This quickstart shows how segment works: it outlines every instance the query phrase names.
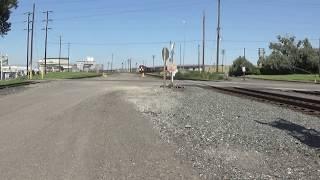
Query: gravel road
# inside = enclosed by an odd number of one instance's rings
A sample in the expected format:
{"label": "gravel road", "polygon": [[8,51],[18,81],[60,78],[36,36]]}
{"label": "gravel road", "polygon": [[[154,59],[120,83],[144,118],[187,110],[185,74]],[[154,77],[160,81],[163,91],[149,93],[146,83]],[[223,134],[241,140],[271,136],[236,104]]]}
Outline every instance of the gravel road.
{"label": "gravel road", "polygon": [[132,74],[116,74],[107,78],[99,78],[76,80],[64,80],[32,85],[16,90],[0,91],[0,179],[165,179],[320,179],[320,119],[286,109],[223,94],[197,87],[187,86],[183,89],[160,89],[161,81],[150,77],[142,78]]}
{"label": "gravel road", "polygon": [[[122,100],[120,90],[129,90],[136,86],[144,87],[144,83],[134,76],[116,75],[106,80],[97,78],[88,80],[56,81],[48,83],[29,86],[26,90],[0,97],[0,179],[28,179],[32,180],[55,179],[81,179],[85,180],[98,179],[197,179],[198,175],[189,162],[179,159],[175,155],[176,146],[162,141],[152,127],[152,122],[134,109],[133,105]],[[123,84],[124,78],[131,80]]]}
{"label": "gravel road", "polygon": [[137,89],[126,93],[128,100],[136,105],[137,109],[153,121],[154,125],[164,141],[175,144],[179,147],[176,151],[177,155],[186,160],[190,161],[203,179],[218,179],[223,178],[230,179],[320,179],[320,119],[289,110],[249,100],[222,94],[209,90],[188,86],[182,90],[164,90],[159,88]]}

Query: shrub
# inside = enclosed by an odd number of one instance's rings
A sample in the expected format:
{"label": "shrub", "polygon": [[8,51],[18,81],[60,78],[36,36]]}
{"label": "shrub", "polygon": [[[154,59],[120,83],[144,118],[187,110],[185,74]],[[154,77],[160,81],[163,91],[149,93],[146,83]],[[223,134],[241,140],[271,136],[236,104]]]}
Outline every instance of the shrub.
{"label": "shrub", "polygon": [[246,67],[246,74],[250,75],[252,74],[256,75],[260,74],[260,72],[258,68],[253,65],[253,64],[243,57],[240,57],[235,60],[230,68],[229,73],[230,76],[239,76],[243,75],[242,68],[243,66]]}

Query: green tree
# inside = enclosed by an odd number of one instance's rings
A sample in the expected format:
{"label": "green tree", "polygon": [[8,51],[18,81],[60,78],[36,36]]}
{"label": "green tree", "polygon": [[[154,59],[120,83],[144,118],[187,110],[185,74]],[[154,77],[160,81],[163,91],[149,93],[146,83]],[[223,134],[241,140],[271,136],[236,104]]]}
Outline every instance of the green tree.
{"label": "green tree", "polygon": [[285,37],[277,36],[278,42],[276,43],[270,43],[269,48],[273,51],[270,55],[266,57],[262,64],[262,68],[260,70],[262,74],[280,74],[301,73],[305,73],[316,72],[318,68],[317,67],[317,53],[315,49],[313,49],[311,44],[307,38],[301,41],[296,41],[296,38],[294,36],[290,37],[286,36]]}
{"label": "green tree", "polygon": [[8,21],[10,17],[11,12],[13,12],[10,10],[17,8],[18,1],[16,0],[0,0],[0,35],[2,36],[6,35],[9,30],[10,32],[11,23],[9,22]]}
{"label": "green tree", "polygon": [[297,63],[297,67],[305,70],[309,72],[317,72],[318,66],[318,53],[316,49],[314,49],[308,39],[306,39],[302,41],[302,46],[299,50],[299,60]]}
{"label": "green tree", "polygon": [[246,67],[246,74],[259,74],[259,72],[258,70],[253,64],[243,57],[240,56],[240,57],[235,60],[230,68],[229,73],[229,75],[234,76],[239,76],[243,75],[242,68],[242,67]]}

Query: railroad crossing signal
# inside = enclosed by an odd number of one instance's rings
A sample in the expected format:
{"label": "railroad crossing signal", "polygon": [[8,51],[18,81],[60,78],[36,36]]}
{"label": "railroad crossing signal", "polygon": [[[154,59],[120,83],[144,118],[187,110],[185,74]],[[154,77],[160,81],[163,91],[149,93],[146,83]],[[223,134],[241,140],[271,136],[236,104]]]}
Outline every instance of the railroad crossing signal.
{"label": "railroad crossing signal", "polygon": [[177,65],[173,63],[169,63],[167,66],[167,68],[168,72],[173,73],[175,73],[177,70]]}
{"label": "railroad crossing signal", "polygon": [[164,62],[166,62],[168,60],[169,56],[169,52],[168,48],[163,48],[162,53],[162,57]]}
{"label": "railroad crossing signal", "polygon": [[171,43],[170,52],[171,58],[169,59],[171,63],[172,62],[173,64],[173,59],[174,53],[175,43]]}

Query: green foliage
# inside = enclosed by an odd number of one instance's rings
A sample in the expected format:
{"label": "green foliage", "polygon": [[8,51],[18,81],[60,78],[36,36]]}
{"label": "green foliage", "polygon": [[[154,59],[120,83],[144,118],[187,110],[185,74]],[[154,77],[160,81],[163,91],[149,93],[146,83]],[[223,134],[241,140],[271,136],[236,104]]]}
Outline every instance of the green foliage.
{"label": "green foliage", "polygon": [[1,0],[0,3],[0,35],[2,36],[6,35],[9,30],[10,32],[11,23],[9,22],[8,21],[10,17],[11,11],[12,13],[11,9],[13,9],[17,8],[18,1],[16,0]]}
{"label": "green foliage", "polygon": [[232,76],[239,76],[243,75],[242,68],[242,67],[246,67],[246,74],[250,75],[251,74],[260,74],[260,73],[259,69],[254,66],[253,64],[243,57],[238,57],[233,63],[229,70],[229,75]]}
{"label": "green foliage", "polygon": [[312,73],[317,72],[318,68],[318,54],[316,49],[314,49],[308,39],[305,39],[301,41],[296,41],[296,37],[284,37],[278,36],[278,43],[270,43],[269,47],[272,51],[270,55],[263,60],[259,60],[258,65],[260,62],[261,68],[261,74],[282,74],[303,73]]}
{"label": "green foliage", "polygon": [[[44,79],[78,79],[87,78],[98,77],[102,75],[100,74],[99,74],[91,72],[87,73],[88,72],[50,72],[45,75],[44,74]],[[37,75],[32,78],[40,80],[41,79],[41,75]]]}
{"label": "green foliage", "polygon": [[24,79],[16,79],[12,80],[8,80],[4,81],[5,80],[1,81],[0,82],[0,87],[3,86],[17,84],[21,83],[25,81]]}
{"label": "green foliage", "polygon": [[270,80],[285,81],[291,81],[308,82],[314,82],[316,79],[319,83],[320,79],[320,77],[318,75],[314,74],[290,74],[286,75],[252,75],[248,76],[251,78],[258,79]]}
{"label": "green foliage", "polygon": [[180,80],[223,80],[224,78],[223,74],[217,73],[204,72],[192,71],[188,71],[186,72],[178,72],[175,77],[175,79]]}

